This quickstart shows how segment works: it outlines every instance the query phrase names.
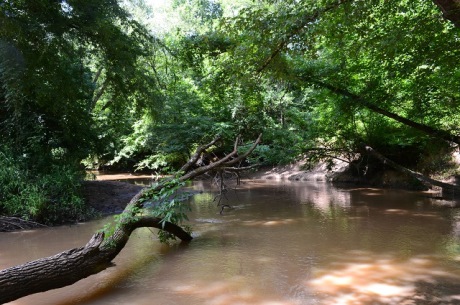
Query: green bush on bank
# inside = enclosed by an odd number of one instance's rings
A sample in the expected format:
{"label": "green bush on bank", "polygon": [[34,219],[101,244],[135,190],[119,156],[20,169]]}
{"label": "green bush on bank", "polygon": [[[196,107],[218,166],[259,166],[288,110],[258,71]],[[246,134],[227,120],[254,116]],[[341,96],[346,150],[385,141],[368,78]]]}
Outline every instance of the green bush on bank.
{"label": "green bush on bank", "polygon": [[86,206],[79,191],[82,178],[82,174],[77,170],[67,165],[60,165],[50,164],[46,172],[38,172],[27,168],[25,159],[21,156],[14,156],[8,148],[0,147],[0,214],[2,215],[18,217],[46,224],[58,224],[82,220],[88,217],[92,213]]}

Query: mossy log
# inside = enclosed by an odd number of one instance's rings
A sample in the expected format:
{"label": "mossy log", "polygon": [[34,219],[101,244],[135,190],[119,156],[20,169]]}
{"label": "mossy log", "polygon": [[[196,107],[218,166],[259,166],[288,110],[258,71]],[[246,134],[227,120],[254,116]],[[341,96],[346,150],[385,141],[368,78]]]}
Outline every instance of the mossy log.
{"label": "mossy log", "polygon": [[[168,222],[163,223],[161,218],[146,216],[138,216],[140,211],[143,207],[143,196],[162,189],[167,184],[168,178],[153,187],[143,189],[132,198],[120,216],[113,233],[109,236],[105,236],[104,233],[96,233],[85,246],[68,250],[49,257],[39,259],[20,265],[11,267],[0,271],[0,303],[6,303],[28,295],[70,285],[91,275],[101,272],[111,265],[112,260],[116,257],[125,246],[131,234],[135,229],[143,227],[151,227],[164,230],[185,242],[191,241],[193,237],[179,226]],[[200,156],[207,149],[216,143],[220,138],[215,139],[209,143],[198,148],[189,161],[180,170],[176,176],[181,181],[189,180],[207,172],[234,165],[248,156],[261,141],[261,134],[246,153],[238,155],[238,149],[239,139],[236,140],[233,151],[224,157],[210,164],[200,167],[195,166]]]}

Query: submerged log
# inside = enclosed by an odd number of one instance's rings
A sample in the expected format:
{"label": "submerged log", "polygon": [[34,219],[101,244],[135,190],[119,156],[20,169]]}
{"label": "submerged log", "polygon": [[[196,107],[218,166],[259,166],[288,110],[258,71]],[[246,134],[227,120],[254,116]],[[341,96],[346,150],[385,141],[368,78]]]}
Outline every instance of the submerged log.
{"label": "submerged log", "polygon": [[15,217],[0,216],[0,232],[8,232],[18,230],[31,229],[43,227],[47,227],[48,226],[42,224],[27,220]]}
{"label": "submerged log", "polygon": [[[109,237],[102,233],[96,233],[85,246],[68,250],[52,256],[35,260],[21,265],[11,267],[0,271],[0,303],[6,303],[28,295],[70,285],[91,275],[101,272],[111,265],[112,260],[117,256],[127,243],[131,234],[135,229],[143,227],[151,227],[163,230],[175,236],[183,241],[191,241],[193,237],[179,226],[169,222],[163,222],[160,218],[149,216],[139,216],[139,211],[144,208],[143,204],[146,200],[142,197],[157,192],[166,186],[169,179],[165,180],[150,188],[143,189],[132,198],[122,213],[113,233]],[[223,158],[203,167],[193,168],[197,161],[200,154],[217,142],[218,138],[207,144],[199,147],[197,151],[180,171],[176,176],[181,181],[188,180],[212,170],[233,165],[247,157],[261,141],[261,134],[247,152],[239,156],[237,154],[239,139],[235,140],[234,150]]]}

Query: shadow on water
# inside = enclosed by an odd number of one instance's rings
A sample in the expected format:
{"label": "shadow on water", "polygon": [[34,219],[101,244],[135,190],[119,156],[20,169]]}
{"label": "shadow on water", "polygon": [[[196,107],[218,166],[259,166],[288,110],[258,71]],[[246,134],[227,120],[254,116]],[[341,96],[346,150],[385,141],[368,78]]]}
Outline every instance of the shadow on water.
{"label": "shadow on water", "polygon": [[[125,289],[129,289],[130,285],[129,282],[134,280],[138,281],[141,280],[144,275],[146,266],[150,269],[155,269],[158,264],[161,264],[167,261],[168,257],[177,253],[185,250],[189,245],[188,241],[183,243],[178,243],[171,246],[161,245],[154,255],[144,256],[140,259],[135,260],[129,267],[121,270],[121,272],[115,272],[103,282],[99,282],[97,288],[74,298],[61,301],[54,304],[55,305],[73,305],[78,304],[82,305],[87,304],[91,304],[96,301],[101,300],[104,302],[104,298],[108,295],[116,296],[123,294]],[[120,267],[116,264],[115,264],[109,268],[115,268]],[[147,289],[150,287],[145,287],[143,288]]]}
{"label": "shadow on water", "polygon": [[[342,255],[334,260],[335,262],[323,269],[319,269],[312,280],[305,283],[327,296],[322,300],[329,304],[455,304],[460,301],[460,278],[458,274],[453,274],[438,264],[437,260],[443,261],[442,257],[418,255],[403,259],[391,254],[376,256],[375,253],[360,251],[351,251]],[[343,255],[348,258],[343,259]]]}
{"label": "shadow on water", "polygon": [[[195,239],[186,246],[161,246],[148,230],[136,231],[126,247],[115,261],[116,266],[69,287],[24,298],[11,304],[84,305],[114,304],[239,305],[382,304],[460,304],[460,211],[429,198],[422,193],[366,188],[335,188],[323,183],[287,182],[247,182],[227,194],[226,202],[233,207],[220,215],[214,199],[217,191],[206,182],[197,182],[191,187],[199,193],[190,200],[192,208],[189,224],[193,226]],[[9,256],[35,244],[35,255],[40,256],[48,245],[50,236],[31,233],[10,240],[0,237],[3,245],[12,243]],[[54,240],[65,241],[71,236],[77,240],[72,243],[83,244],[87,240],[79,235],[94,228],[82,226],[52,235]],[[9,258],[0,255],[1,264]]]}

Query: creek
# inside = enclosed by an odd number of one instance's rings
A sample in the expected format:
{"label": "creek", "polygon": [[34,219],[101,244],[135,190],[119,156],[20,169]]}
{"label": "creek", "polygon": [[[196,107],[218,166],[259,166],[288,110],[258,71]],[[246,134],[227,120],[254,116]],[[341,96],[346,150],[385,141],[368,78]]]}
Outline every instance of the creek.
{"label": "creek", "polygon": [[[222,202],[232,206],[221,214],[213,199],[218,191],[206,182],[197,181],[190,187],[201,192],[189,200],[192,210],[189,216],[195,239],[189,244],[160,245],[155,233],[147,229],[141,229],[134,232],[126,247],[114,261],[113,267],[70,286],[26,297],[7,304],[22,305],[100,305],[104,304],[169,305],[237,305],[378,304],[460,304],[460,210],[451,206],[459,202],[437,200],[424,193],[370,188],[337,188],[324,183],[258,181],[246,182],[235,191],[229,190]],[[93,233],[112,218],[106,218],[76,225],[0,234],[0,268],[4,268],[85,244]]]}

